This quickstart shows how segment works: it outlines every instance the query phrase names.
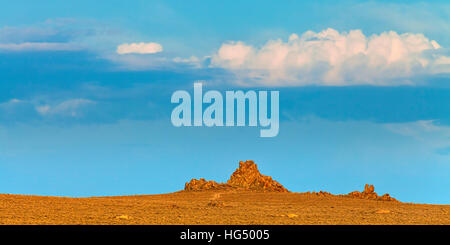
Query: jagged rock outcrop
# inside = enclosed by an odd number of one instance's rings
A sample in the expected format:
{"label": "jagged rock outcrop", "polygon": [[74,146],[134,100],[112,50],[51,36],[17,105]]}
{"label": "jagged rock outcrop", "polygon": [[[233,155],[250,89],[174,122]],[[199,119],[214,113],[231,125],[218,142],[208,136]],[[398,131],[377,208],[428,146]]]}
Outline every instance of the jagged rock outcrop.
{"label": "jagged rock outcrop", "polygon": [[230,186],[226,184],[220,183],[218,183],[214,181],[208,181],[203,178],[198,179],[200,180],[194,179],[193,179],[188,183],[185,184],[185,190],[194,190],[192,191],[201,190],[209,190],[220,189],[229,188]]}
{"label": "jagged rock outcrop", "polygon": [[281,184],[274,180],[269,176],[262,175],[257,168],[257,166],[254,162],[249,160],[245,162],[240,161],[239,167],[231,176],[227,183],[232,186],[235,187],[249,189],[263,190],[279,192],[288,192],[288,190],[281,185]]}
{"label": "jagged rock outcrop", "polygon": [[397,201],[396,199],[392,197],[387,193],[381,196],[377,196],[379,195],[375,192],[375,189],[373,185],[366,184],[363,192],[355,191],[348,194],[347,195],[347,196],[356,198],[369,199],[375,200],[392,201]]}
{"label": "jagged rock outcrop", "polygon": [[252,161],[249,160],[245,162],[241,161],[239,163],[239,168],[234,171],[227,183],[218,183],[214,181],[207,181],[204,179],[193,179],[188,183],[185,184],[185,191],[198,190],[228,189],[237,189],[258,190],[278,192],[287,192],[289,191],[280,184],[269,176],[262,175],[257,168],[257,165]]}

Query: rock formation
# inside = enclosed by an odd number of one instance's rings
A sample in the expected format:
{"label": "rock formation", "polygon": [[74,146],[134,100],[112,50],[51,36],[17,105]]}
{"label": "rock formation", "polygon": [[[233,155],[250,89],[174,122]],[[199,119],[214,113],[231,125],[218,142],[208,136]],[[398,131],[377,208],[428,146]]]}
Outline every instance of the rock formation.
{"label": "rock formation", "polygon": [[228,184],[234,187],[249,189],[263,190],[279,192],[288,192],[288,190],[281,185],[281,184],[274,180],[269,176],[262,175],[257,168],[257,165],[252,161],[248,161],[244,162],[240,161],[239,167],[231,176],[227,183]]}
{"label": "rock formation", "polygon": [[374,191],[375,189],[373,185],[366,184],[363,192],[355,191],[348,194],[347,195],[347,196],[356,198],[369,199],[375,200],[392,201],[398,201],[394,198],[390,197],[391,196],[387,193],[381,196],[377,196],[379,195]]}
{"label": "rock formation", "polygon": [[269,176],[262,175],[257,168],[257,165],[252,161],[249,160],[245,162],[241,161],[239,163],[239,168],[234,171],[227,183],[218,183],[214,181],[207,181],[204,179],[193,179],[188,183],[185,184],[185,191],[200,190],[230,189],[262,190],[264,191],[283,192],[287,192],[289,191],[280,184]]}
{"label": "rock formation", "polygon": [[[197,179],[193,179],[185,185],[184,191],[222,190],[229,190],[233,189],[238,190],[254,190],[259,191],[282,192],[290,192],[276,181],[269,176],[262,175],[259,171],[256,164],[253,161],[249,160],[244,162],[240,160],[239,167],[233,173],[230,178],[226,183],[218,183],[214,181],[208,181],[203,178]],[[398,201],[394,198],[393,198],[387,193],[381,196],[378,196],[373,185],[366,184],[364,189],[362,192],[356,191],[350,193],[346,195],[338,195],[339,196],[364,199],[388,201]],[[308,192],[305,194],[323,197],[334,197],[337,196],[324,191],[318,192]]]}
{"label": "rock formation", "polygon": [[185,190],[192,191],[202,190],[221,189],[229,188],[230,186],[226,184],[220,183],[218,183],[214,181],[208,181],[203,178],[198,179],[200,180],[194,179],[193,179],[188,183],[185,184]]}

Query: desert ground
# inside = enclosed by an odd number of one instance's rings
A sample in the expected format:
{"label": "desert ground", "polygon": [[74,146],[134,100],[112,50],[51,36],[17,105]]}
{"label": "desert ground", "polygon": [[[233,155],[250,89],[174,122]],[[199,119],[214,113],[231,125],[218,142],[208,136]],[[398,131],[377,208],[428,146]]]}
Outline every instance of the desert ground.
{"label": "desert ground", "polygon": [[135,224],[152,225],[286,225],[309,224],[317,225],[342,224],[374,225],[379,224],[401,225],[410,224],[441,224],[450,225],[450,205],[435,205],[403,203],[388,194],[378,195],[373,185],[366,184],[363,191],[354,191],[345,195],[334,195],[325,191],[300,193],[289,191],[270,176],[262,175],[253,161],[240,161],[239,166],[226,183],[219,183],[202,179],[193,179],[185,184],[184,190],[169,194],[78,198],[0,194],[0,224],[9,225],[30,224],[99,225],[131,225]]}
{"label": "desert ground", "polygon": [[320,196],[304,193],[285,193],[250,191],[208,191],[181,191],[175,193],[156,195],[74,198],[0,194],[0,224],[102,224],[106,225],[159,224],[187,224],[191,225],[202,224],[271,224],[282,225],[305,224],[444,224],[450,225],[450,205],[442,205],[409,204],[405,203],[375,200],[358,199],[340,196]]}

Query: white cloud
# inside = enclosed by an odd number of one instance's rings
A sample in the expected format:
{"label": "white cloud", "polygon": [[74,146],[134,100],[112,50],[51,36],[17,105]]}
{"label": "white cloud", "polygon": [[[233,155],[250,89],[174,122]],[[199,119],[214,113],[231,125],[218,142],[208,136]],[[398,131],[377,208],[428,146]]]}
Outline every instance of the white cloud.
{"label": "white cloud", "polygon": [[279,39],[269,41],[261,47],[256,47],[240,42],[233,42],[224,43],[212,57],[210,66],[225,68],[235,73],[242,85],[293,86],[313,84],[326,85],[351,85],[360,84],[387,85],[410,84],[413,76],[440,73],[450,73],[449,57],[443,54],[443,50],[435,40],[430,40],[421,34],[404,33],[400,34],[392,31],[366,37],[360,30],[353,30],[349,32],[339,32],[333,29],[328,29],[318,33],[310,31],[304,33],[300,36],[292,34],[286,43]]}
{"label": "white cloud", "polygon": [[198,63],[202,61],[197,57],[196,56],[192,56],[188,58],[175,57],[173,60],[174,62],[179,63]]}
{"label": "white cloud", "polygon": [[2,110],[2,113],[6,111],[14,110],[16,107],[26,103],[27,102],[14,98],[8,101],[0,103],[0,110]]}
{"label": "white cloud", "polygon": [[43,116],[54,115],[62,115],[67,116],[76,117],[80,115],[80,109],[85,106],[95,104],[95,102],[91,100],[85,99],[71,99],[62,102],[58,104],[52,106],[50,105],[44,105],[36,106],[35,108],[38,113]]}
{"label": "white cloud", "polygon": [[0,43],[0,51],[55,51],[72,51],[82,49],[78,46],[70,43],[61,43],[41,42],[26,42],[22,43]]}
{"label": "white cloud", "polygon": [[[439,131],[442,128],[434,124],[434,120],[420,120],[416,121],[407,123],[391,123],[385,124],[386,128],[395,133],[406,136],[418,137],[422,134],[426,132],[426,133],[430,133]],[[450,135],[447,135],[447,137],[450,136]],[[441,133],[438,134],[442,135]]]}
{"label": "white cloud", "polygon": [[[420,120],[418,121],[402,123],[394,123],[384,124],[384,127],[390,131],[396,134],[411,138],[421,143],[425,146],[430,147],[440,154],[444,154],[443,150],[448,151],[450,148],[450,127],[445,125],[439,125],[435,123],[435,120]],[[444,155],[449,155],[446,151]]]}
{"label": "white cloud", "polygon": [[0,106],[7,106],[17,104],[22,102],[23,101],[16,98],[13,98],[6,102],[0,103]]}
{"label": "white cloud", "polygon": [[173,58],[172,61],[178,64],[183,64],[188,65],[195,68],[202,68],[203,66],[203,61],[204,63],[205,59],[210,58],[207,56],[201,59],[196,56],[190,56],[189,58],[185,58],[177,57]]}
{"label": "white cloud", "polygon": [[173,62],[172,62],[165,57],[160,56],[138,55],[124,55],[115,54],[111,55],[105,55],[104,58],[112,61],[118,65],[117,68],[128,70],[149,70],[166,69],[171,66]]}
{"label": "white cloud", "polygon": [[152,42],[146,43],[143,42],[139,43],[129,43],[131,44],[125,43],[118,46],[116,52],[119,54],[133,54],[131,53],[140,54],[151,54],[158,53],[163,51],[163,49],[162,45],[157,43]]}

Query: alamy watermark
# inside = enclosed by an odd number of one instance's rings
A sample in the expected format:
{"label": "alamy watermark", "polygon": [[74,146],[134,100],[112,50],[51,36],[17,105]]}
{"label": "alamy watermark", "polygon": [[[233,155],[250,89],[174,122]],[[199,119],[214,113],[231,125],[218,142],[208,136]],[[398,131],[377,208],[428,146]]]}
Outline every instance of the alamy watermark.
{"label": "alamy watermark", "polygon": [[[210,90],[203,94],[202,82],[194,82],[193,115],[193,123],[192,120],[192,105],[191,96],[188,91],[182,90],[175,91],[172,95],[171,99],[171,103],[179,103],[172,111],[171,118],[172,124],[177,127],[184,126],[205,126],[209,127],[218,126],[246,126],[246,121],[248,121],[248,126],[256,127],[257,126],[263,127],[260,131],[260,137],[274,137],[278,135],[279,129],[279,91],[270,91],[270,118],[268,112],[268,91],[258,91],[258,93],[252,90],[244,92],[240,90],[236,91],[225,91],[225,122],[224,119],[224,103],[222,93],[215,90]],[[203,103],[210,104],[203,111]],[[248,103],[248,113],[246,113],[246,100]],[[248,114],[248,120],[245,119]]]}

